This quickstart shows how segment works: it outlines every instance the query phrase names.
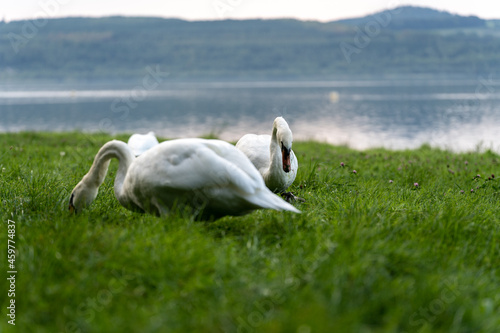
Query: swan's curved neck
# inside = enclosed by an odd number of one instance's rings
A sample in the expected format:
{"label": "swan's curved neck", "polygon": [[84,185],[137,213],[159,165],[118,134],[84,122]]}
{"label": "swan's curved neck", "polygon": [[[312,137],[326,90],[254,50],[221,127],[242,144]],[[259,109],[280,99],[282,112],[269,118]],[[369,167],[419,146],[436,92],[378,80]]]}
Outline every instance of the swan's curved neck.
{"label": "swan's curved neck", "polygon": [[123,183],[129,167],[135,158],[132,152],[124,142],[114,140],[105,144],[99,151],[94,160],[92,167],[84,178],[84,179],[88,186],[97,188],[104,182],[111,159],[114,158],[118,159],[119,163],[119,167],[114,184],[114,191],[117,198],[121,196],[123,187]]}
{"label": "swan's curved neck", "polygon": [[277,133],[278,130],[276,126],[274,126],[271,138],[270,147],[270,160],[269,173],[273,170],[279,169],[281,166],[281,144],[282,143],[278,142]]}

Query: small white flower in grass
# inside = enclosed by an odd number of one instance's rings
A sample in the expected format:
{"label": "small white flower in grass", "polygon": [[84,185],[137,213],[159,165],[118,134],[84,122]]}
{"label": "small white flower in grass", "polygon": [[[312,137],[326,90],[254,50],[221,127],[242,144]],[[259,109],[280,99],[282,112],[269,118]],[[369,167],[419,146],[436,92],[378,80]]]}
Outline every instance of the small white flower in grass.
{"label": "small white flower in grass", "polygon": [[389,184],[390,182],[392,185],[393,181],[394,180],[389,180]]}
{"label": "small white flower in grass", "polygon": [[66,154],[66,152],[62,151],[60,153],[61,158],[62,156],[63,158]]}

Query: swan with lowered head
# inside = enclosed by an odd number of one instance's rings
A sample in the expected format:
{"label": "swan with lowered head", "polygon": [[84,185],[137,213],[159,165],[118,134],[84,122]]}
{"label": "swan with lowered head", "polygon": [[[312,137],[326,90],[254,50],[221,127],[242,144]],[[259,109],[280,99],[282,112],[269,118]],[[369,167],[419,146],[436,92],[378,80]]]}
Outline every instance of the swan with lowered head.
{"label": "swan with lowered head", "polygon": [[145,135],[139,134],[134,134],[130,137],[128,141],[128,145],[134,154],[135,156],[139,156],[149,149],[159,144],[154,132],[149,132]]}
{"label": "swan with lowered head", "polygon": [[130,210],[150,213],[156,215],[166,215],[173,207],[190,207],[195,215],[200,214],[203,218],[220,217],[227,215],[242,215],[257,209],[270,209],[290,211],[300,213],[297,209],[280,198],[267,189],[259,173],[245,155],[229,143],[218,140],[192,139],[180,139],[164,142],[148,150],[136,159],[129,147],[123,142],[115,140],[108,142],[99,150],[89,171],[77,185],[72,192],[69,204],[70,210],[77,212],[89,206],[96,197],[99,186],[103,183],[111,159],[116,158],[120,161],[114,184],[115,195],[121,205]]}
{"label": "swan with lowered head", "polygon": [[261,135],[249,134],[245,135],[237,142],[236,147],[245,154],[259,171],[263,178],[267,187],[275,193],[284,193],[289,186],[293,183],[296,177],[298,167],[298,163],[295,155],[292,149],[293,138],[292,133],[285,119],[281,117],[277,117],[274,121],[273,126],[272,135]]}

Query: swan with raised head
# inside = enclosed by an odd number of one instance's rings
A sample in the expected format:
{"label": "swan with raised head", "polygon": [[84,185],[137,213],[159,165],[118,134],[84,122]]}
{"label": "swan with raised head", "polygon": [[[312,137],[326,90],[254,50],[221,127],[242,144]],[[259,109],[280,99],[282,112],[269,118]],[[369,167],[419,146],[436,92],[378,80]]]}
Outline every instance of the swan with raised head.
{"label": "swan with raised head", "polygon": [[136,157],[142,154],[146,151],[155,146],[159,144],[154,132],[149,132],[146,134],[134,134],[130,137],[128,141],[128,145]]}
{"label": "swan with raised head", "polygon": [[108,142],[99,150],[89,171],[77,185],[72,192],[69,204],[70,211],[78,212],[91,204],[97,195],[99,186],[103,183],[111,158],[118,158],[119,165],[114,184],[115,195],[121,205],[130,210],[150,213],[156,215],[167,215],[173,207],[190,207],[195,215],[200,215],[204,218],[219,217],[227,215],[242,215],[257,209],[271,209],[289,211],[300,213],[297,209],[274,194],[266,187],[259,173],[245,155],[229,143],[218,140],[192,139],[180,139],[164,142],[148,150],[143,154],[136,158],[126,143],[115,140]]}
{"label": "swan with raised head", "polygon": [[[284,193],[287,189],[294,181],[296,177],[298,168],[298,161],[292,149],[293,139],[292,133],[285,119],[281,117],[277,117],[273,124],[272,135],[266,135],[246,134],[237,142],[236,147],[246,155],[261,174],[267,187],[272,191],[276,193]],[[285,193],[290,197],[291,193]]]}

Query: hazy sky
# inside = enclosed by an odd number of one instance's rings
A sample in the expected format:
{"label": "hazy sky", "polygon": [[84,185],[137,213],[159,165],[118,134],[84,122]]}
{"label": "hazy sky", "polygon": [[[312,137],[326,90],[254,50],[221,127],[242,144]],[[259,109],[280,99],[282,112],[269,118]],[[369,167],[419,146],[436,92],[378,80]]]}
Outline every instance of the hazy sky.
{"label": "hazy sky", "polygon": [[322,0],[166,0],[162,1],[154,0],[11,0],[3,0],[0,9],[0,19],[12,20],[23,19],[31,19],[37,17],[86,16],[102,16],[115,15],[175,17],[193,20],[231,18],[239,19],[248,18],[292,18],[327,21],[342,18],[362,16],[367,14],[401,5],[408,5],[425,6],[448,11],[463,15],[474,15],[484,18],[500,18],[500,1],[490,0],[408,0],[346,0],[342,1]]}

